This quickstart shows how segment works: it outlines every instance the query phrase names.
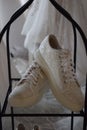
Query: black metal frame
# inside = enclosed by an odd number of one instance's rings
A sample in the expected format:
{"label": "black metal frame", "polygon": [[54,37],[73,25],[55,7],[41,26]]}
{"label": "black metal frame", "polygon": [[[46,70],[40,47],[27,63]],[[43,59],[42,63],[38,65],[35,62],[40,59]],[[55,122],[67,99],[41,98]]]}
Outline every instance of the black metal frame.
{"label": "black metal frame", "polygon": [[[87,120],[87,74],[86,77],[86,81],[85,102],[84,110],[80,111],[78,114],[73,112],[69,113],[62,114],[64,113],[58,114],[53,114],[55,113],[49,114],[39,114],[41,113],[35,114],[36,113],[31,114],[25,113],[27,114],[21,114],[17,113],[15,114],[12,107],[11,108],[11,113],[9,114],[6,113],[6,110],[8,102],[7,100],[8,100],[9,93],[11,92],[12,86],[12,82],[15,81],[20,80],[17,78],[12,78],[11,75],[11,71],[10,56],[9,39],[9,37],[10,27],[13,22],[30,6],[34,0],[30,0],[27,2],[20,8],[14,13],[6,25],[5,25],[0,34],[0,43],[1,41],[3,36],[6,31],[6,35],[7,51],[7,56],[8,66],[8,70],[9,84],[7,93],[5,99],[4,103],[1,109],[1,105],[0,107],[0,130],[3,130],[2,123],[2,118],[5,117],[11,117],[12,126],[12,130],[14,130],[14,117],[29,117],[27,116],[32,117],[46,117],[50,116],[55,117],[59,116],[62,117],[71,117],[71,129],[69,130],[73,130],[74,118],[75,117],[83,117],[83,130],[86,130]],[[49,0],[56,9],[66,18],[71,22],[73,30],[74,36],[74,58],[75,70],[76,68],[76,60],[77,44],[77,31],[79,32],[83,40],[84,45],[86,52],[87,55],[87,39],[83,31],[79,25],[77,23],[66,10],[59,5],[55,0]]]}

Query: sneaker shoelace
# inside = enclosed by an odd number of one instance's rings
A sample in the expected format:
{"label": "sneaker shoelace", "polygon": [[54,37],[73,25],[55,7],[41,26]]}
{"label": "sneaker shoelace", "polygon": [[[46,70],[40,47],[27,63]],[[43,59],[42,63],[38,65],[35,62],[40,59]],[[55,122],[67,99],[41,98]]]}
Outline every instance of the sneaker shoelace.
{"label": "sneaker shoelace", "polygon": [[65,83],[70,82],[75,82],[76,80],[76,76],[73,62],[72,61],[70,52],[67,50],[61,50],[59,56],[60,60],[60,64],[61,70],[63,74],[64,80]]}
{"label": "sneaker shoelace", "polygon": [[38,81],[39,78],[43,78],[43,73],[39,65],[35,62],[27,69],[27,70],[20,81],[19,81],[18,85],[23,84],[21,83],[27,82],[31,85],[30,86],[34,85],[35,87],[37,85]]}

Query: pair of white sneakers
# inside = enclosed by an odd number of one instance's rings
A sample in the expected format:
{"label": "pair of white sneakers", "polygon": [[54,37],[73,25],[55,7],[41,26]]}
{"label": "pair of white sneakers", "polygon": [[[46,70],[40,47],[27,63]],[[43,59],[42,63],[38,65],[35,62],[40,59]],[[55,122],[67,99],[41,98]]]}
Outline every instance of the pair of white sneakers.
{"label": "pair of white sneakers", "polygon": [[69,109],[73,111],[79,111],[83,109],[84,105],[84,97],[81,91],[80,85],[79,84],[77,80],[71,57],[71,55],[70,51],[66,49],[62,49],[59,45],[57,40],[55,36],[51,34],[50,34],[43,40],[40,46],[34,55],[34,59],[35,59],[22,78],[18,83],[17,85],[12,91],[9,96],[8,100],[11,105],[11,106],[22,107],[27,106],[31,106],[35,104],[40,100],[44,93],[45,88],[44,83],[47,78],[51,85],[49,86],[52,91],[53,94],[57,100],[58,101],[64,106]]}

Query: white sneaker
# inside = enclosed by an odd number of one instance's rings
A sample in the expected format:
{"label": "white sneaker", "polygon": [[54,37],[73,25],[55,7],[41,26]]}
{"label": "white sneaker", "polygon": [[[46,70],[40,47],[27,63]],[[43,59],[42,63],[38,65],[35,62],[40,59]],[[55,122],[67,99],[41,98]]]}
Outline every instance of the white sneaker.
{"label": "white sneaker", "polygon": [[9,96],[8,101],[10,105],[16,107],[20,107],[31,106],[35,104],[40,100],[43,95],[45,88],[44,84],[45,82],[45,76],[39,65],[35,62],[33,62],[30,67],[29,67],[24,75],[20,81],[19,81],[17,85],[12,91]]}
{"label": "white sneaker", "polygon": [[46,74],[52,85],[50,86],[53,93],[57,100],[64,106],[73,111],[79,111],[83,109],[84,103],[84,98],[79,85],[76,79],[74,68],[73,69],[71,57],[69,50],[63,49],[61,49],[55,36],[53,35],[49,35],[43,40],[39,48],[34,57],[38,64],[40,65],[44,72]]}

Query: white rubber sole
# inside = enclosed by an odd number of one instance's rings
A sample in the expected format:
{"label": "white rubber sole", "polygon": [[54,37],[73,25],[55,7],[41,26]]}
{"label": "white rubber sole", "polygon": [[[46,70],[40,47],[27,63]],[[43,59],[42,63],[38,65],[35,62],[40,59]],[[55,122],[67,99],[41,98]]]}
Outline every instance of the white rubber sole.
{"label": "white rubber sole", "polygon": [[83,106],[82,105],[77,103],[77,104],[72,103],[72,102],[73,101],[69,100],[69,96],[68,98],[64,96],[63,92],[60,88],[59,86],[58,88],[58,84],[56,82],[54,77],[53,76],[49,67],[45,61],[44,57],[42,55],[39,50],[38,48],[38,50],[35,54],[34,56],[36,61],[41,67],[44,72],[48,78],[51,84],[51,86],[50,87],[53,93],[53,94],[57,100],[58,101],[64,106],[72,111],[77,111],[75,112],[82,110]]}

